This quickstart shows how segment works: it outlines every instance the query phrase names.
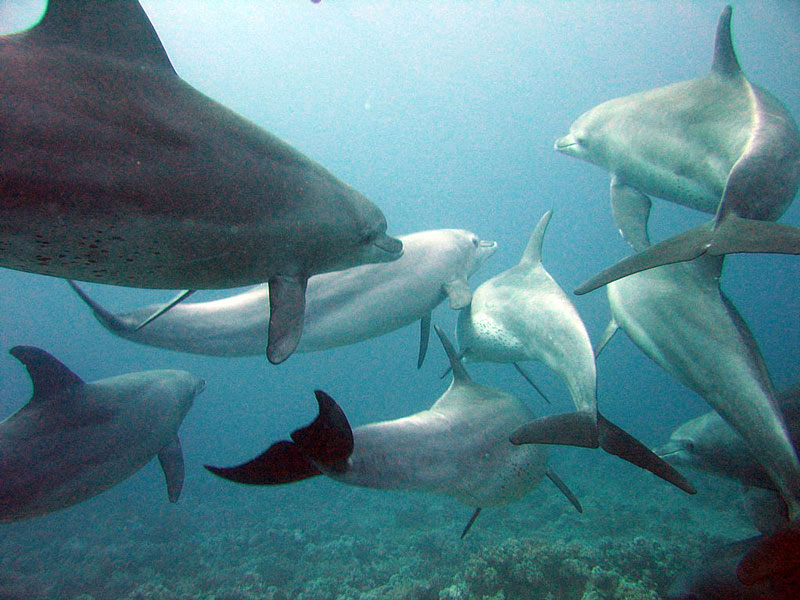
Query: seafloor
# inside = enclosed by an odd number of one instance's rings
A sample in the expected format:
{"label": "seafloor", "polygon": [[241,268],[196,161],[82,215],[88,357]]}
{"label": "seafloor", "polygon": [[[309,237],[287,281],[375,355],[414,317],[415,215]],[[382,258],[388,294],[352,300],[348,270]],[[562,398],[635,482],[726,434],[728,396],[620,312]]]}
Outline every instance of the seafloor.
{"label": "seafloor", "polygon": [[735,484],[687,472],[700,491],[692,498],[648,474],[598,451],[558,449],[551,452],[551,463],[582,501],[585,512],[580,516],[546,479],[527,498],[510,506],[485,509],[465,539],[458,537],[472,510],[446,497],[357,489],[319,478],[289,486],[252,488],[221,481],[193,466],[180,502],[169,505],[157,467],[151,463],[145,470],[110,491],[79,506],[43,517],[0,527],[0,600],[202,599],[207,600],[302,599],[425,599],[654,600],[663,597],[675,572],[694,563],[709,545],[754,534],[744,518]]}

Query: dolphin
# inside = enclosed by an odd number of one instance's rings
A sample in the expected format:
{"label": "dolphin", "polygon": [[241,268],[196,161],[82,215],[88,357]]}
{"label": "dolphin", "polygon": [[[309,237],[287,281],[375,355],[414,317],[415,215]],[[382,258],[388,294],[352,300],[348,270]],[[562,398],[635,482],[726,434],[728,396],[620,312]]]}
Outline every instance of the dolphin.
{"label": "dolphin", "polygon": [[462,533],[463,538],[483,506],[505,505],[526,495],[547,475],[569,499],[578,511],[583,512],[579,502],[547,465],[547,448],[532,446],[514,446],[507,439],[518,423],[534,418],[532,411],[516,397],[500,390],[475,383],[470,378],[442,330],[435,326],[453,369],[453,379],[446,392],[428,409],[403,418],[364,425],[352,430],[345,415],[333,399],[324,392],[315,391],[320,413],[314,422],[291,433],[291,441],[277,441],[258,457],[237,466],[224,468],[205,465],[215,475],[240,483],[264,485],[291,482],[322,474],[346,484],[379,489],[417,490],[451,496],[476,509]]}
{"label": "dolphin", "polygon": [[800,184],[800,133],[790,113],[776,97],[746,79],[733,48],[730,27],[732,8],[727,5],[719,16],[711,71],[702,77],[607,101],[582,114],[571,126],[569,134],[554,142],[557,151],[605,168],[612,174],[611,195],[629,189],[664,199],[715,215],[712,221],[656,245],[609,268],[579,286],[574,293],[583,294],[616,279],[655,266],[693,259],[702,254],[717,255],[740,252],[772,252],[800,254],[800,228],[772,222],[781,216],[793,200]]}
{"label": "dolphin", "polygon": [[696,566],[679,573],[670,585],[666,596],[667,600],[795,600],[800,594],[800,578],[797,573],[790,572],[779,574],[748,587],[739,581],[736,574],[737,565],[741,558],[762,542],[763,537],[759,536],[726,544],[713,548],[703,556]]}
{"label": "dolphin", "polygon": [[[694,261],[662,266],[612,283],[607,290],[612,319],[597,347],[598,354],[620,326],[647,356],[685,385],[700,395],[739,433],[762,463],[789,506],[790,514],[800,516],[800,466],[778,406],[772,382],[755,338],[737,309],[721,290],[719,281],[724,257],[702,256]],[[635,193],[619,194],[613,205],[613,214],[622,235],[636,252],[649,247],[647,231],[650,203],[648,197]]]}
{"label": "dolphin", "polygon": [[0,263],[1,267],[86,281],[144,288],[193,289],[231,288],[268,281],[271,289],[268,359],[276,363],[286,359],[296,346],[302,328],[306,282],[310,275],[399,258],[403,244],[386,234],[386,218],[372,202],[282,141],[196,90],[177,76],[145,12],[136,0],[50,0],[41,22],[27,31],[0,36]]}
{"label": "dolphin", "polygon": [[[741,482],[747,486],[752,486],[773,490],[777,489],[774,482],[759,460],[758,454],[751,451],[744,439],[715,411],[709,411],[682,424],[673,431],[668,441],[654,452],[676,466],[684,466]],[[796,450],[800,445],[800,381],[777,394],[776,399],[787,426],[791,441]]]}
{"label": "dolphin", "polygon": [[[399,236],[405,250],[401,259],[388,263],[362,265],[342,271],[313,276],[308,282],[303,332],[296,352],[311,352],[354,343],[379,336],[418,320],[422,323],[418,365],[422,363],[427,345],[432,310],[447,297],[455,310],[469,304],[472,294],[466,280],[496,251],[496,242],[482,240],[469,231],[457,229],[440,229]],[[90,307],[101,324],[115,334],[139,343],[193,353],[220,356],[244,356],[262,353],[268,317],[263,308],[268,302],[268,286],[262,285],[224,299],[205,302],[181,304],[145,328],[137,328],[140,322],[159,308],[151,305],[121,314],[111,314],[74,285],[75,290]]]}
{"label": "dolphin", "polygon": [[128,478],[157,455],[165,476],[170,503],[177,501],[183,485],[184,463],[177,431],[197,395],[203,390],[206,382],[183,370],[157,370],[126,374],[87,383],[47,352],[33,346],[16,346],[9,352],[28,369],[34,392],[28,403],[0,424],[0,522],[11,522],[45,514],[82,502]]}
{"label": "dolphin", "polygon": [[539,360],[554,370],[566,383],[578,412],[551,416],[531,421],[513,432],[510,439],[515,444],[545,443],[550,444],[570,444],[593,448],[602,446],[605,450],[652,472],[690,493],[695,492],[689,482],[635,439],[599,414],[597,409],[595,361],[589,336],[579,315],[567,296],[544,268],[541,261],[542,242],[553,211],[548,211],[543,215],[532,234],[519,264],[483,283],[474,291],[471,304],[460,313],[457,326],[457,338],[462,357],[467,361],[517,362],[527,360]]}

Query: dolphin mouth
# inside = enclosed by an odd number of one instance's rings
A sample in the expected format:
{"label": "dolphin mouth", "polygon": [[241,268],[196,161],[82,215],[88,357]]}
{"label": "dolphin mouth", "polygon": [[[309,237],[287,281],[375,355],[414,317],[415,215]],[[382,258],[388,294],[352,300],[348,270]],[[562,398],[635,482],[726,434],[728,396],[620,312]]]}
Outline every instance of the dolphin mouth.
{"label": "dolphin mouth", "polygon": [[554,150],[560,151],[570,147],[578,145],[578,142],[574,140],[571,136],[566,136],[556,140],[554,144]]}
{"label": "dolphin mouth", "polygon": [[393,258],[398,258],[403,255],[404,250],[402,241],[396,238],[390,236],[384,233],[381,233],[375,237],[372,243],[375,247]]}
{"label": "dolphin mouth", "polygon": [[663,446],[652,451],[660,458],[665,458],[673,456],[680,454],[681,450],[680,448],[674,448],[667,446]]}

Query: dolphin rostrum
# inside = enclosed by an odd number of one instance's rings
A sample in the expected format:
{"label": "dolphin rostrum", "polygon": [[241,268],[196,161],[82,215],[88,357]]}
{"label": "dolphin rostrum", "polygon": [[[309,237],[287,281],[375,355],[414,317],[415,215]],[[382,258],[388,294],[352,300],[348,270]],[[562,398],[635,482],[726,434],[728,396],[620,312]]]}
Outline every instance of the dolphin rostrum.
{"label": "dolphin rostrum", "polygon": [[[422,323],[418,365],[422,362],[427,347],[431,311],[448,296],[452,307],[458,310],[469,303],[472,293],[466,281],[496,249],[496,242],[482,240],[467,230],[441,229],[400,236],[404,249],[402,258],[389,263],[363,265],[340,271],[318,275],[309,279],[306,295],[305,321],[297,352],[311,352],[354,343],[382,335],[418,320]],[[138,324],[158,308],[151,305],[121,314],[111,314],[74,285],[78,294],[92,309],[96,318],[112,333],[139,343],[193,353],[222,356],[242,356],[262,353],[268,315],[263,308],[267,303],[268,289],[263,285],[224,299],[205,302],[181,304],[145,328],[138,328]]]}
{"label": "dolphin rostrum", "polygon": [[566,383],[578,412],[544,417],[531,421],[515,430],[510,437],[514,444],[566,444],[592,448],[602,447],[607,451],[648,470],[692,494],[695,490],[686,479],[637,440],[599,414],[597,409],[595,360],[587,331],[577,311],[567,296],[542,265],[542,244],[552,211],[547,211],[540,220],[533,232],[519,264],[481,284],[474,292],[472,303],[459,314],[457,334],[461,354],[466,361],[517,362],[528,360],[539,360],[558,374]]}
{"label": "dolphin rostrum", "polygon": [[0,522],[9,522],[46,514],[81,502],[102,492],[127,478],[157,455],[165,476],[169,500],[176,502],[183,486],[184,468],[182,452],[177,432],[196,395],[204,389],[205,382],[185,371],[161,370],[126,374],[87,383],[47,352],[32,346],[15,346],[10,353],[25,365],[32,379],[33,393],[28,403],[0,424]]}
{"label": "dolphin rostrum", "polygon": [[731,6],[726,6],[719,17],[711,72],[702,77],[607,101],[586,112],[573,123],[569,134],[556,141],[555,150],[603,167],[612,173],[611,196],[631,190],[672,201],[716,216],[712,221],[658,244],[611,267],[579,286],[574,292],[580,295],[627,275],[659,265],[689,260],[704,254],[717,255],[740,252],[771,252],[800,254],[800,228],[772,222],[780,217],[792,202],[800,184],[800,134],[791,115],[779,100],[746,78],[737,59],[730,35]]}
{"label": "dolphin rostrum", "polygon": [[352,431],[345,415],[333,399],[322,391],[315,391],[320,413],[314,422],[291,433],[291,441],[277,441],[259,456],[243,464],[227,468],[205,466],[214,474],[236,482],[261,485],[286,483],[322,474],[347,484],[380,489],[415,490],[449,495],[477,509],[461,534],[463,538],[482,507],[508,503],[526,496],[547,474],[578,510],[582,510],[576,498],[547,466],[547,449],[535,446],[514,446],[507,438],[517,424],[534,418],[530,409],[519,399],[498,389],[483,386],[471,380],[441,329],[437,325],[436,329],[453,368],[453,379],[447,391],[428,409],[403,418],[363,425]]}
{"label": "dolphin rostrum", "polygon": [[272,363],[289,357],[301,336],[306,280],[312,275],[365,263],[395,260],[402,254],[402,243],[386,234],[386,221],[380,210],[362,195],[277,138],[194,89],[177,76],[145,12],[135,0],[50,0],[39,24],[26,31],[0,37],[0,267],[93,282],[147,288],[184,289],[227,288],[269,281],[271,313],[267,354]]}

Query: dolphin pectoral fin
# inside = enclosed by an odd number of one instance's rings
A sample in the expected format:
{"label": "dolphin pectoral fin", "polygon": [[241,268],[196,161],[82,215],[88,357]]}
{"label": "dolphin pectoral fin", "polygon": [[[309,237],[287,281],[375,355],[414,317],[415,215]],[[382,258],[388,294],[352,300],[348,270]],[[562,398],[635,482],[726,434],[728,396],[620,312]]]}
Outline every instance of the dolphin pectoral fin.
{"label": "dolphin pectoral fin", "polygon": [[172,441],[158,452],[158,459],[165,477],[169,501],[173,504],[178,500],[183,487],[185,470],[182,449],[179,439],[176,435]]}
{"label": "dolphin pectoral fin", "polygon": [[184,290],[148,317],[132,328],[132,331],[138,331],[153,321],[190,296],[196,291],[194,290]]}
{"label": "dolphin pectoral fin", "polygon": [[612,318],[603,333],[600,339],[597,343],[594,349],[594,355],[596,359],[602,351],[619,329],[618,323]]}
{"label": "dolphin pectoral fin", "polygon": [[426,355],[430,336],[431,318],[431,313],[429,313],[420,319],[420,338],[419,347],[417,369],[421,368]]}
{"label": "dolphin pectoral fin", "polygon": [[729,214],[721,219],[714,231],[707,253],[714,256],[736,253],[759,253],[800,254],[800,227],[775,222],[741,218],[734,215]]}
{"label": "dolphin pectoral fin", "polygon": [[625,240],[637,253],[649,248],[650,244],[647,228],[651,206],[650,198],[637,189],[621,181],[615,174],[611,179],[610,193],[612,214],[620,234]]}
{"label": "dolphin pectoral fin", "polygon": [[313,465],[293,442],[282,440],[271,445],[264,453],[249,461],[233,467],[219,467],[204,465],[207,470],[222,478],[239,483],[254,485],[269,485],[289,483],[315,476],[322,472]]}
{"label": "dolphin pectoral fin", "polygon": [[578,499],[556,473],[551,469],[546,472],[547,476],[569,501],[577,511],[577,512],[582,513],[583,511],[582,507]]}
{"label": "dolphin pectoral fin", "polygon": [[653,268],[658,266],[691,260],[707,252],[713,236],[713,221],[709,221],[695,228],[654,245],[643,251],[624,259],[600,272],[583,283],[574,290],[575,295],[582,295],[617,280],[635,273]]}
{"label": "dolphin pectoral fin", "polygon": [[787,576],[793,573],[797,573],[800,568],[800,523],[795,521],[776,533],[763,539],[747,552],[737,566],[737,577],[745,586],[751,586],[766,578],[778,576]]}
{"label": "dolphin pectoral fin", "polygon": [[597,420],[599,439],[600,445],[604,450],[654,474],[689,494],[695,494],[696,490],[688,480],[678,472],[675,468],[653,452],[642,443],[598,413]]}
{"label": "dolphin pectoral fin", "polygon": [[305,309],[305,296],[307,281],[305,277],[276,276],[269,279],[269,293],[270,311],[268,333],[267,358],[272,364],[279,364],[288,358],[294,351],[298,344],[302,333]]}
{"label": "dolphin pectoral fin", "polygon": [[106,328],[113,331],[132,332],[136,330],[136,326],[121,319],[103,307],[93,299],[81,288],[72,280],[67,279],[67,282],[85,304],[87,304],[92,311],[95,318]]}
{"label": "dolphin pectoral fin", "polygon": [[469,305],[472,298],[472,292],[465,277],[459,277],[447,283],[443,284],[443,288],[449,299],[450,307],[455,310],[459,310]]}
{"label": "dolphin pectoral fin", "polygon": [[290,436],[298,448],[311,462],[322,467],[326,470],[337,472],[344,472],[347,467],[347,461],[352,453],[354,445],[352,431],[346,416],[336,402],[327,394],[320,390],[315,390],[315,395],[320,409],[317,418],[310,424],[293,432]]}
{"label": "dolphin pectoral fin", "polygon": [[551,404],[551,402],[549,399],[534,381],[531,377],[522,367],[518,362],[513,362],[512,364],[518,372],[536,391],[545,401],[546,403]]}
{"label": "dolphin pectoral fin", "polygon": [[590,448],[597,448],[599,444],[597,426],[593,413],[574,411],[576,412],[565,413],[538,418],[516,429],[510,436],[510,442],[516,445],[527,444],[549,444],[566,445]]}
{"label": "dolphin pectoral fin", "polygon": [[463,530],[460,536],[460,539],[463,539],[479,515],[482,509],[481,507],[477,507],[471,516]]}

